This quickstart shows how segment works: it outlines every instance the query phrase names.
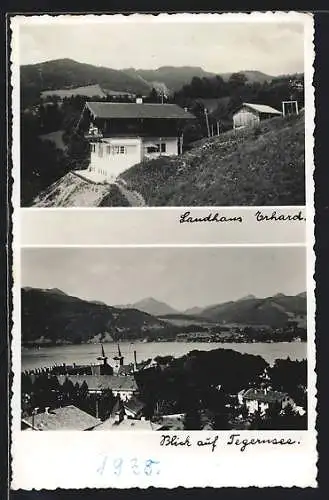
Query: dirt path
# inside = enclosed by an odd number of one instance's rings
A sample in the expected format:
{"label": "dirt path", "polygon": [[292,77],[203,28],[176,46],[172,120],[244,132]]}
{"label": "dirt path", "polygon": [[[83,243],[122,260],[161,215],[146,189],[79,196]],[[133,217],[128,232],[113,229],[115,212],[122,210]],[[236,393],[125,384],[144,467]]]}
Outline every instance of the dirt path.
{"label": "dirt path", "polygon": [[123,186],[121,182],[115,182],[121,193],[127,200],[132,207],[141,207],[146,206],[145,200],[144,199],[141,194],[136,191],[132,191]]}

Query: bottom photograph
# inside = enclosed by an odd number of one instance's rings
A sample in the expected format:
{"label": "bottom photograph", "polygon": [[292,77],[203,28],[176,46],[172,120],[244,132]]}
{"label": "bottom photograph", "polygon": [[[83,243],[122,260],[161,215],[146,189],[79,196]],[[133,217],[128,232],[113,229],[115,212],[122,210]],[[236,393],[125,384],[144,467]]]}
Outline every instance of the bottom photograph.
{"label": "bottom photograph", "polygon": [[68,430],[90,431],[145,430],[163,431],[194,430],[299,430],[307,429],[307,380],[306,247],[204,247],[107,247],[22,248],[21,253],[21,429],[25,431]]}

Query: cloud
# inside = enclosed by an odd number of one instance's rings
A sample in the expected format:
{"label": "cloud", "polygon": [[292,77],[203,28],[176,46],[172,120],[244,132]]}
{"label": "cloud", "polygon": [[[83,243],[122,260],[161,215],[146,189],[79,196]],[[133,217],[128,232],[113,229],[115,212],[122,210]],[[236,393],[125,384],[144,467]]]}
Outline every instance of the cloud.
{"label": "cloud", "polygon": [[257,69],[273,75],[288,72],[303,71],[303,27],[301,23],[261,23],[257,22],[243,23],[185,23],[127,22],[87,25],[82,22],[72,25],[64,24],[60,21],[49,24],[25,24],[20,27],[20,56],[21,64],[26,64],[67,57],[78,61],[120,69],[127,67],[144,68],[154,68],[165,65],[180,66],[200,66],[207,70],[215,72],[227,72],[245,69]]}

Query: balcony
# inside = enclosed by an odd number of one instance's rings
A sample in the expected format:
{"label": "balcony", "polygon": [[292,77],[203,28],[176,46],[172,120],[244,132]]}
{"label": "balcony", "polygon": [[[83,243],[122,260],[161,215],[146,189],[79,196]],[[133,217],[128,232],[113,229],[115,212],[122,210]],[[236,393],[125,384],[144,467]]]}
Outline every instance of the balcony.
{"label": "balcony", "polygon": [[103,138],[103,134],[101,130],[96,127],[92,126],[91,126],[88,131],[84,134],[85,139],[92,141],[98,141],[102,139]]}

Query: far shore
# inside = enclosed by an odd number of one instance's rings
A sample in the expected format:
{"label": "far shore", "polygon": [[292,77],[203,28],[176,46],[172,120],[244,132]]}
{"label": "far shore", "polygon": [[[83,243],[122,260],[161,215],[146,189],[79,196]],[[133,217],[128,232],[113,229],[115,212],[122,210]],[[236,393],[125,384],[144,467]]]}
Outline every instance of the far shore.
{"label": "far shore", "polygon": [[[133,341],[128,340],[108,341],[90,342],[72,343],[68,342],[54,343],[42,342],[38,343],[22,344],[22,349],[30,349],[51,347],[72,346],[92,345],[109,344],[124,344],[147,343],[159,344],[166,343],[175,343],[180,344],[183,342],[173,339],[159,340],[155,340],[147,341],[138,339]],[[293,343],[297,342],[305,343],[308,341],[303,339],[283,340],[256,340],[250,341],[242,340],[231,339],[233,340],[221,341],[217,340],[213,342],[199,340],[193,341],[184,341],[184,342],[192,345],[196,343],[209,344],[258,344],[285,343]]]}

